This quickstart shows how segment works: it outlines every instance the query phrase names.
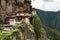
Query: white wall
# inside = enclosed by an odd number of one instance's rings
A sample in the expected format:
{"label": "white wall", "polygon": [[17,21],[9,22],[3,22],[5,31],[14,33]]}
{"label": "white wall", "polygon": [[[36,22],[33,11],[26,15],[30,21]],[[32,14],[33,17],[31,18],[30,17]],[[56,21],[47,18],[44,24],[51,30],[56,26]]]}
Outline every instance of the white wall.
{"label": "white wall", "polygon": [[32,14],[36,14],[36,11],[32,11]]}
{"label": "white wall", "polygon": [[14,19],[10,19],[9,21],[10,25],[11,25],[15,26],[16,20]]}

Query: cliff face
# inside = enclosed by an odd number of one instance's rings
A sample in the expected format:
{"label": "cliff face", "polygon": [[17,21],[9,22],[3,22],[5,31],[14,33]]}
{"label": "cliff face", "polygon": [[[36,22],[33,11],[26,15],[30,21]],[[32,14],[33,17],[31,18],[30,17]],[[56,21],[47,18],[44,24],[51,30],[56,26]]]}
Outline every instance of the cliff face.
{"label": "cliff face", "polygon": [[20,33],[14,33],[12,36],[12,40],[36,40],[37,39],[36,36],[35,32],[32,31],[28,29],[28,30],[24,32],[20,31],[18,32]]}
{"label": "cliff face", "polygon": [[[4,23],[6,17],[16,13],[16,12],[19,11],[19,9],[20,7],[24,7],[27,10],[25,12],[31,13],[32,10],[31,9],[32,9],[32,6],[31,6],[31,0],[0,0],[0,19],[2,19]],[[12,40],[18,40],[19,39],[19,40],[37,40],[38,39],[38,40],[46,40],[46,32],[44,31],[42,32],[41,37],[37,38],[37,35],[35,33],[34,29],[28,28],[27,32],[22,33],[20,30],[19,35],[17,34],[13,36],[13,39]],[[33,30],[34,32],[31,31]],[[17,36],[19,36],[19,38]],[[17,37],[18,39],[16,39]],[[37,22],[38,23],[38,22]],[[39,24],[38,24],[39,25]],[[40,26],[39,26],[40,27]],[[20,39],[19,39],[20,38]]]}
{"label": "cliff face", "polygon": [[8,14],[12,14],[12,10],[14,12],[13,8],[14,9],[16,9],[15,6],[11,5],[13,4],[13,1],[11,0],[0,0],[1,3],[0,8],[1,13],[0,11],[1,19],[4,20]]}
{"label": "cliff face", "polygon": [[27,13],[28,12],[31,12],[31,8],[32,8],[30,4],[31,4],[31,0],[0,0],[0,16],[1,14],[0,19],[2,19],[4,22],[4,19],[8,16],[12,14],[15,14],[18,10],[21,6],[22,7],[26,8]]}

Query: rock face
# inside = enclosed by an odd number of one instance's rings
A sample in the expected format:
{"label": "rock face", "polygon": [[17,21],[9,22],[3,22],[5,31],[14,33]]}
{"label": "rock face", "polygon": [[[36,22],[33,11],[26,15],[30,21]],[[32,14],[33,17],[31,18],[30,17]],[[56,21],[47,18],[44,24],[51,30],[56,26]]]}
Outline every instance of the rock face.
{"label": "rock face", "polygon": [[[20,7],[24,7],[27,10],[25,12],[31,13],[32,10],[31,9],[32,9],[32,6],[31,6],[31,0],[0,0],[0,19],[2,19],[4,23],[6,17],[16,13]],[[15,34],[12,40],[37,40],[37,37],[36,35],[35,32],[32,32],[33,29],[26,30],[28,31],[23,33],[23,32],[20,31],[19,33],[19,35],[17,34],[16,35]],[[45,35],[45,32],[42,34],[41,38],[39,38],[39,40],[46,40],[44,39],[45,37],[44,35]],[[44,34],[44,35],[43,34]],[[19,37],[18,37],[19,36]]]}
{"label": "rock face", "polygon": [[[16,13],[19,9],[20,7],[24,7],[26,10],[26,12],[31,13],[31,7],[32,9],[31,4],[31,0],[0,0],[0,16],[1,14],[0,19],[4,20],[2,21],[4,22],[6,18],[6,17]],[[32,30],[27,30],[27,32],[22,33],[24,32],[20,31],[19,34],[18,33],[13,35],[13,36],[12,40],[36,40],[36,36],[35,32],[30,31]]]}
{"label": "rock face", "polygon": [[8,16],[16,13],[20,7],[22,7],[26,8],[26,12],[30,12],[31,14],[31,7],[32,9],[31,4],[31,0],[0,0],[0,16],[1,14],[0,19],[2,19],[4,22],[4,19]]}
{"label": "rock face", "polygon": [[23,33],[21,32],[20,31],[20,36],[21,40],[36,40],[36,34],[28,30],[28,31]]}
{"label": "rock face", "polygon": [[23,32],[20,30],[19,33],[17,33],[13,34],[12,40],[37,40],[36,35],[34,31],[34,30],[31,29],[30,31],[30,27],[27,31]]}

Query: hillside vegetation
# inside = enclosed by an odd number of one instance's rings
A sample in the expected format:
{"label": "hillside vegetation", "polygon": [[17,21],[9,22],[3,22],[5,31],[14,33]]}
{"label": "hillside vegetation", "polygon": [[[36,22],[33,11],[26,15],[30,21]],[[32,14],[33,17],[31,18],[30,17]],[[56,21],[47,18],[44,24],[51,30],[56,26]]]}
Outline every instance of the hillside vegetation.
{"label": "hillside vegetation", "polygon": [[[40,19],[36,13],[36,15],[32,15],[31,19],[32,17],[32,22],[31,20],[32,24],[31,22],[30,26],[22,22],[23,23],[17,24],[17,25],[15,29],[13,30],[8,31],[4,31],[0,32],[1,36],[0,34],[0,39],[3,40],[11,40],[15,37],[13,36],[16,35],[18,38],[16,40],[21,38],[18,36],[17,36],[17,32],[19,36],[20,35],[22,34],[19,34],[19,32],[23,32],[21,33],[25,35],[24,37],[26,37],[26,33],[28,31],[29,27],[35,28],[31,30],[35,30],[34,31],[36,35],[36,37],[37,39],[35,40],[41,40],[39,39],[43,40],[47,40],[48,39],[46,35],[46,32],[41,23]],[[23,39],[26,40],[25,38]],[[39,26],[39,24],[40,24],[40,25]],[[42,37],[43,37],[43,38],[42,39]]]}
{"label": "hillside vegetation", "polygon": [[60,31],[60,11],[56,12],[46,11],[41,10],[37,10],[37,13],[41,19],[41,20],[43,24],[44,25],[57,30]]}
{"label": "hillside vegetation", "polygon": [[56,12],[46,11],[41,10],[37,10],[37,14],[38,14],[40,18],[42,23],[45,27],[44,27],[46,31],[47,35],[47,37],[51,40],[60,40],[60,11]]}
{"label": "hillside vegetation", "polygon": [[[24,40],[26,40],[25,36],[26,37],[26,33],[28,31],[29,28],[28,27],[32,27],[33,29],[32,30],[34,30],[37,39],[36,40],[60,40],[60,32],[54,29],[51,28],[49,27],[48,27],[42,24],[41,20],[37,14],[31,16],[31,19],[30,20],[31,20],[31,23],[30,26],[22,22],[23,23],[17,24],[16,28],[14,30],[10,30],[10,31],[0,31],[0,40],[13,40],[14,38],[15,40],[21,40],[21,37],[20,36],[21,36],[20,31],[22,34],[24,34]],[[20,35],[20,36],[17,35]],[[16,38],[13,37],[16,37]],[[32,20],[31,19],[32,19]],[[35,36],[34,37],[35,37]],[[17,38],[17,39],[16,39]]]}

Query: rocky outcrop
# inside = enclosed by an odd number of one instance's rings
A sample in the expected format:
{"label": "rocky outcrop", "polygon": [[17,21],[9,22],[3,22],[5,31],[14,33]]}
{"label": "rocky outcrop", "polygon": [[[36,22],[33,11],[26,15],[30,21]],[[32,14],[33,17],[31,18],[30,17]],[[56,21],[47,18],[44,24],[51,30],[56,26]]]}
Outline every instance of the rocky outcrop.
{"label": "rocky outcrop", "polygon": [[22,32],[21,29],[18,33],[14,33],[12,39],[13,40],[37,40],[35,32],[31,29],[26,30],[28,31]]}
{"label": "rocky outcrop", "polygon": [[[4,20],[2,21],[4,22],[7,16],[9,16],[16,13],[20,7],[23,8],[25,8],[27,10],[24,12],[31,13],[32,9],[31,11],[32,7],[31,4],[31,0],[0,0],[0,19]],[[37,38],[37,34],[36,36],[34,29],[30,27],[29,27],[27,31],[24,32],[20,31],[19,32],[12,35],[12,40],[38,40],[36,39],[41,40],[47,40],[45,39],[46,37],[46,33],[47,32],[43,31],[40,38]]]}
{"label": "rocky outcrop", "polygon": [[0,16],[1,14],[0,18],[4,21],[4,20],[6,17],[16,13],[20,7],[22,7],[26,8],[26,12],[30,12],[31,14],[31,8],[32,8],[30,4],[31,2],[31,0],[0,0]]}

